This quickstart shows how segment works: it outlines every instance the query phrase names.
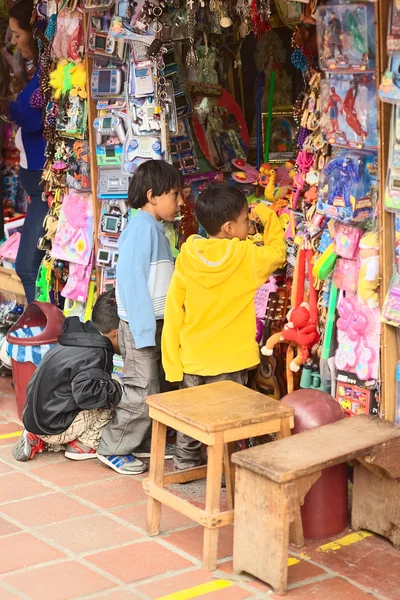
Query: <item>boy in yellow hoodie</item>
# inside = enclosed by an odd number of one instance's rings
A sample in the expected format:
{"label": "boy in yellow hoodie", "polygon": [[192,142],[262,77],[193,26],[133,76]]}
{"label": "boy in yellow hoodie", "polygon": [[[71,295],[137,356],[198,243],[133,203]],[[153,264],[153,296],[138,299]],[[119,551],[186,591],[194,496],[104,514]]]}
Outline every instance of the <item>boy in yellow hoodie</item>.
{"label": "boy in yellow hoodie", "polygon": [[[258,346],[256,342],[256,322],[254,302],[256,290],[267,281],[272,272],[284,264],[286,255],[285,237],[277,215],[262,203],[253,210],[264,226],[264,246],[258,246],[246,239],[249,231],[249,210],[246,198],[237,188],[219,184],[211,187],[199,195],[196,204],[196,217],[209,235],[209,240],[197,235],[190,236],[181,249],[167,295],[162,343],[162,359],[167,381],[180,382],[181,389],[228,379],[245,385],[248,370],[260,362]],[[186,469],[202,464],[201,443],[178,432],[174,460],[175,469]]]}

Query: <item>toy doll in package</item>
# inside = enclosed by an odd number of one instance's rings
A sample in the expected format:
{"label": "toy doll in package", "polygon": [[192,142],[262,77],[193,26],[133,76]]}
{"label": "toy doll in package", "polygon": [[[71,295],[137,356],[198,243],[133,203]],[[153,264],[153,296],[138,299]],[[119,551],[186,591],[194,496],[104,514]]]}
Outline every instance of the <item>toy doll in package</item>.
{"label": "toy doll in package", "polygon": [[377,145],[375,84],[373,74],[358,74],[356,75],[332,75],[321,82],[321,101],[324,108],[321,118],[321,129],[325,138],[330,144],[356,148],[370,148],[375,149]]}
{"label": "toy doll in package", "polygon": [[377,129],[376,124],[377,118],[376,97],[375,76],[371,74],[336,74],[332,75],[328,74],[326,79],[321,82],[321,104],[323,108],[320,125],[323,135],[329,144],[355,148],[366,148],[375,149],[377,145]]}
{"label": "toy doll in package", "polygon": [[319,192],[317,206],[317,211],[331,218],[344,222],[362,223],[372,218],[376,203],[378,183],[377,178],[377,155],[356,152],[341,151],[328,161],[321,172],[319,182]]}
{"label": "toy doll in package", "polygon": [[321,70],[336,70],[340,69],[365,70],[368,65],[368,26],[367,7],[362,4],[319,6],[316,11],[318,51]]}

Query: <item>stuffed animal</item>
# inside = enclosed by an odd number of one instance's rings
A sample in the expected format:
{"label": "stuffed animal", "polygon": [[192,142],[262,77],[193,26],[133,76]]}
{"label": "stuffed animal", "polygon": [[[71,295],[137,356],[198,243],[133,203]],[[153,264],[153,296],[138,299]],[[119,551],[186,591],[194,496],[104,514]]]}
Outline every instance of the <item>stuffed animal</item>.
{"label": "stuffed animal", "polygon": [[309,357],[309,348],[313,346],[319,339],[319,334],[316,327],[316,324],[312,322],[308,303],[304,302],[299,306],[292,309],[288,312],[287,317],[288,321],[281,332],[270,337],[267,341],[265,346],[261,350],[262,354],[268,356],[272,355],[274,347],[278,342],[286,341],[294,343],[298,347],[300,351],[295,359],[291,362],[290,367],[291,371],[296,372],[300,369],[301,364],[305,363]]}
{"label": "stuffed animal", "polygon": [[368,307],[373,308],[379,306],[378,297],[376,290],[379,284],[379,244],[377,232],[368,232],[362,236],[359,245],[360,267],[358,282],[358,293],[359,297],[362,301],[367,303]]}
{"label": "stuffed animal", "polygon": [[71,79],[72,88],[70,94],[70,95],[75,97],[78,96],[82,99],[88,98],[87,97],[86,85],[87,81],[87,76],[84,64],[79,62],[74,68],[72,72]]}
{"label": "stuffed animal", "polygon": [[65,68],[68,63],[67,59],[60,59],[57,64],[56,69],[50,73],[49,81],[50,85],[54,90],[54,97],[56,100],[59,99],[64,91],[64,74]]}

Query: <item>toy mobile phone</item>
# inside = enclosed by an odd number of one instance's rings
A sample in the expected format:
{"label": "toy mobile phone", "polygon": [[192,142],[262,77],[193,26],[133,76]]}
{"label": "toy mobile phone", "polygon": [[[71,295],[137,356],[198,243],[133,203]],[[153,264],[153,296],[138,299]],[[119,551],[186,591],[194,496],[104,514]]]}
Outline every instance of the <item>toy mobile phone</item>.
{"label": "toy mobile phone", "polygon": [[114,68],[110,69],[104,68],[93,70],[91,80],[91,88],[93,97],[95,98],[107,96],[117,96],[121,94],[123,82],[122,70]]}

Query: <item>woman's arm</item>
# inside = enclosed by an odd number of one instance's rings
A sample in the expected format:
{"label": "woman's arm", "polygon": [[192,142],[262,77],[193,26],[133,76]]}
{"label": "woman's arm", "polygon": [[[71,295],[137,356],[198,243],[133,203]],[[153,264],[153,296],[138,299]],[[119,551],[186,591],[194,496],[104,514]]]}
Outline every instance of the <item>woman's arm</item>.
{"label": "woman's arm", "polygon": [[10,102],[10,106],[9,111],[11,119],[14,122],[23,129],[30,132],[34,132],[43,130],[43,113],[42,109],[34,108],[30,107],[30,100],[34,91],[40,86],[38,75],[35,76],[20,93],[15,101]]}

